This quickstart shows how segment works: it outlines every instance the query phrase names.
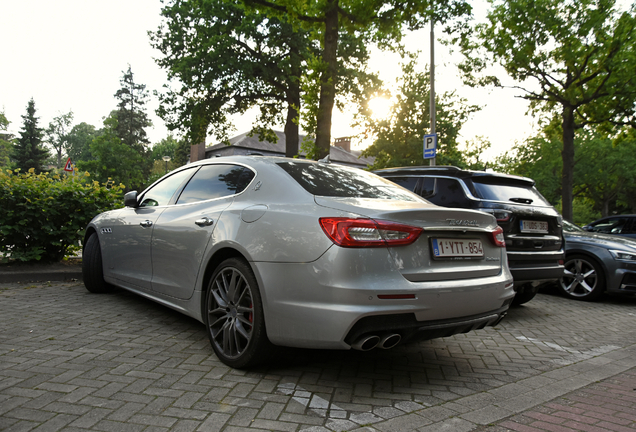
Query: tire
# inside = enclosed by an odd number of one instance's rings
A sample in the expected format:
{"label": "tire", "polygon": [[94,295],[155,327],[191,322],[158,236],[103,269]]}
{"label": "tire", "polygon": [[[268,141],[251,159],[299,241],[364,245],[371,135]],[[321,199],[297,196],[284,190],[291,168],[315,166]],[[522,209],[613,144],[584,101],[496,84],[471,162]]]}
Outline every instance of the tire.
{"label": "tire", "polygon": [[510,303],[514,306],[519,306],[526,303],[530,301],[536,296],[537,292],[538,291],[531,290],[530,291],[518,292],[513,299],[512,303]]}
{"label": "tire", "polygon": [[212,348],[219,359],[225,364],[234,368],[249,368],[268,360],[273,350],[273,346],[267,337],[261,296],[256,279],[249,265],[243,259],[231,258],[222,262],[215,271],[212,277],[206,294],[204,320]]}
{"label": "tire", "polygon": [[82,271],[84,283],[87,290],[93,293],[105,293],[113,291],[113,286],[105,282],[103,276],[103,270],[101,250],[99,240],[97,234],[93,233],[89,237],[84,248],[82,259]]}
{"label": "tire", "polygon": [[597,261],[584,255],[573,255],[566,257],[565,268],[565,276],[559,280],[559,291],[568,298],[586,301],[594,301],[600,299],[604,293],[605,289],[605,278],[603,270]]}

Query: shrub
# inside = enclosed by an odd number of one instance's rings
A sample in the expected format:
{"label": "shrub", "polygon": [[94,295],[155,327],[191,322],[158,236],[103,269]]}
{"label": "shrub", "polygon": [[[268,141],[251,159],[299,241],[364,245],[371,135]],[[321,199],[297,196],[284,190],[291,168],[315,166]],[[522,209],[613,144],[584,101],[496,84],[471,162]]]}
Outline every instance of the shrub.
{"label": "shrub", "polygon": [[49,262],[60,261],[67,255],[79,250],[86,226],[93,217],[101,212],[123,206],[122,197],[123,185],[100,184],[95,181],[90,181],[88,173],[71,176],[44,173],[36,175],[32,169],[25,173],[0,170],[0,246],[0,250],[5,258],[23,261],[42,261]]}

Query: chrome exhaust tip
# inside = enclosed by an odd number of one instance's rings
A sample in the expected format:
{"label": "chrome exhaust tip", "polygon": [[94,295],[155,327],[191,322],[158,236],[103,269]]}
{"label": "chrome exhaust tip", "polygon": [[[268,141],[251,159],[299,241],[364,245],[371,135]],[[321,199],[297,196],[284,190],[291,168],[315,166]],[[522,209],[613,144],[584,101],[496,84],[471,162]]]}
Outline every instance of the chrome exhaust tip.
{"label": "chrome exhaust tip", "polygon": [[377,346],[380,341],[380,337],[376,335],[371,335],[367,336],[363,336],[351,345],[353,349],[361,351],[367,351],[371,350]]}
{"label": "chrome exhaust tip", "polygon": [[395,347],[401,340],[401,336],[400,334],[392,333],[394,334],[389,333],[382,336],[378,342],[378,346],[383,349],[389,349]]}

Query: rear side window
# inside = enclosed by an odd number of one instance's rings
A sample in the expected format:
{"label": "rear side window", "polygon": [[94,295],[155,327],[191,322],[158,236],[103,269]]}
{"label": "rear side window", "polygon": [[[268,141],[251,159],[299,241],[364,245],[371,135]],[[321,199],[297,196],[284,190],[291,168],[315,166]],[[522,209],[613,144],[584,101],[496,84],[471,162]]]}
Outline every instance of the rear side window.
{"label": "rear side window", "polygon": [[469,206],[463,187],[458,180],[450,178],[430,178],[430,177],[425,180],[422,194],[428,189],[426,198],[435,204],[436,204],[446,207],[454,207],[465,208]]}
{"label": "rear side window", "polygon": [[277,164],[307,191],[313,195],[335,197],[390,199],[410,201],[421,201],[417,195],[407,192],[400,188],[390,181],[359,169],[342,166],[303,162],[281,162]]}
{"label": "rear side window", "polygon": [[388,177],[386,178],[397,184],[411,191],[415,191],[415,189],[419,179],[416,177]]}
{"label": "rear side window", "polygon": [[509,182],[503,183],[497,179],[477,179],[473,178],[473,183],[475,192],[478,198],[495,201],[513,202],[523,204],[530,204],[544,206],[550,206],[543,196],[537,191],[535,187],[530,184],[518,182],[520,183]]}
{"label": "rear side window", "polygon": [[190,180],[177,200],[177,204],[181,204],[201,201],[228,196],[242,192],[248,185],[254,177],[254,173],[250,170],[242,166],[232,165],[214,164],[216,165],[204,165],[200,169]]}

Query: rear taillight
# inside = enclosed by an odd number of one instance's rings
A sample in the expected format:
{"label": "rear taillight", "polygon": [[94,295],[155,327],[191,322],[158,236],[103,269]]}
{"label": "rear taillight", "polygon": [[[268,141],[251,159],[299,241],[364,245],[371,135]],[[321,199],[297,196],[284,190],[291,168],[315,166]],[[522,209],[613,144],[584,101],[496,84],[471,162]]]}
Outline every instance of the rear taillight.
{"label": "rear taillight", "polygon": [[320,218],[319,221],[322,228],[329,238],[336,244],[342,247],[388,247],[408,245],[414,242],[422,232],[422,228],[416,227],[385,221],[378,221],[370,219],[336,218]]}
{"label": "rear taillight", "polygon": [[491,239],[494,245],[500,247],[505,247],[505,239],[503,229],[499,226],[497,226],[495,230],[491,232]]}
{"label": "rear taillight", "polygon": [[493,215],[496,219],[498,223],[501,222],[507,222],[511,219],[512,213],[512,212],[507,210],[491,209],[480,209],[485,212]]}

